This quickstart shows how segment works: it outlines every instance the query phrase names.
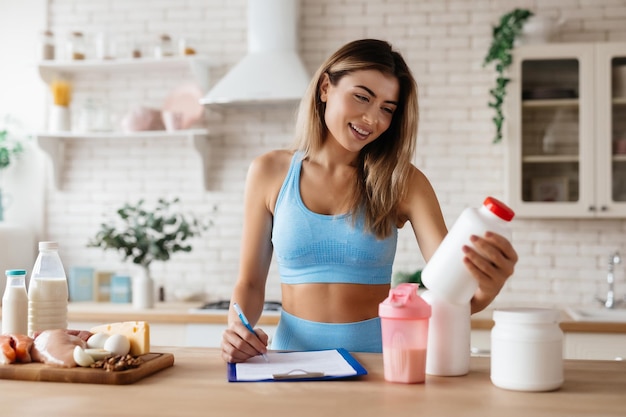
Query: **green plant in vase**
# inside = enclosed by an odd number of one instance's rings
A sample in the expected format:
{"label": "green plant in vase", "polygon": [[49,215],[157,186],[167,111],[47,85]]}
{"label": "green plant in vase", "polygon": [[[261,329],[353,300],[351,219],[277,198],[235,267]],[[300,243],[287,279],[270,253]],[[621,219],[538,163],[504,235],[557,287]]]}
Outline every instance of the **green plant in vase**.
{"label": "green plant in vase", "polygon": [[492,98],[488,105],[495,110],[495,115],[492,119],[496,129],[496,134],[493,140],[494,144],[500,142],[502,138],[502,129],[504,121],[504,116],[502,107],[506,93],[506,87],[510,80],[509,78],[505,77],[505,71],[511,65],[513,58],[511,53],[515,45],[515,41],[520,34],[524,24],[533,14],[531,11],[524,9],[516,9],[501,16],[499,24],[493,28],[492,35],[492,42],[482,65],[485,66],[492,62],[496,63],[495,67],[497,72],[496,85],[489,91]]}
{"label": "green plant in vase", "polygon": [[116,211],[116,216],[108,221],[100,225],[100,229],[93,238],[89,240],[87,247],[97,247],[107,250],[115,250],[123,254],[123,260],[130,260],[144,269],[142,279],[147,280],[146,299],[135,303],[143,295],[133,293],[134,304],[141,304],[140,308],[150,308],[154,305],[153,294],[153,283],[150,271],[150,265],[155,261],[168,261],[175,252],[192,252],[191,238],[198,237],[212,225],[212,221],[202,221],[192,214],[182,212],[179,206],[180,200],[176,198],[169,200],[160,198],[154,208],[145,207],[145,200],[140,200],[135,204],[126,203]]}
{"label": "green plant in vase", "polygon": [[24,148],[20,140],[16,136],[10,128],[14,128],[18,125],[17,121],[9,116],[5,116],[0,123],[0,222],[4,220],[5,197],[3,193],[3,183],[4,171],[16,161],[23,152]]}

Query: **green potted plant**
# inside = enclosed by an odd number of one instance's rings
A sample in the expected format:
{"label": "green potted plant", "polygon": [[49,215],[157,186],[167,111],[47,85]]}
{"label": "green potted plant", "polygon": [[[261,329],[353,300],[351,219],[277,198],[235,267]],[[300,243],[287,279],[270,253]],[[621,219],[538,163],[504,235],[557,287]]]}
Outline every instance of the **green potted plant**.
{"label": "green potted plant", "polygon": [[488,105],[494,109],[496,114],[492,119],[496,128],[496,134],[493,140],[494,144],[500,142],[502,138],[502,129],[504,118],[502,107],[506,93],[506,87],[510,79],[505,76],[505,71],[511,64],[513,59],[511,52],[514,47],[516,38],[520,35],[524,24],[533,14],[531,11],[524,9],[516,9],[501,16],[499,24],[493,28],[492,35],[492,42],[483,63],[483,67],[494,61],[497,74],[496,83],[495,87],[489,90],[492,100]]}
{"label": "green potted plant", "polygon": [[420,289],[426,288],[425,287],[421,280],[421,274],[423,270],[419,269],[414,272],[410,272],[398,271],[393,275],[392,280],[391,286],[394,287],[401,283],[414,283],[418,284]]}
{"label": "green potted plant", "polygon": [[100,229],[92,239],[87,243],[87,247],[97,247],[107,250],[116,250],[122,254],[124,260],[130,259],[133,263],[142,267],[142,274],[135,279],[140,283],[133,286],[133,304],[138,308],[151,308],[154,304],[154,282],[150,272],[150,266],[153,261],[168,261],[175,252],[192,252],[192,246],[187,239],[199,236],[213,224],[209,221],[202,221],[192,214],[181,212],[179,206],[179,197],[169,200],[160,198],[154,208],[147,208],[143,199],[134,204],[126,203],[116,211],[117,216],[109,221],[101,224]]}
{"label": "green potted plant", "polygon": [[0,222],[4,221],[4,215],[5,199],[3,193],[3,171],[7,169],[20,155],[24,150],[22,143],[16,135],[11,131],[9,129],[18,125],[16,120],[9,116],[5,116],[0,123]]}

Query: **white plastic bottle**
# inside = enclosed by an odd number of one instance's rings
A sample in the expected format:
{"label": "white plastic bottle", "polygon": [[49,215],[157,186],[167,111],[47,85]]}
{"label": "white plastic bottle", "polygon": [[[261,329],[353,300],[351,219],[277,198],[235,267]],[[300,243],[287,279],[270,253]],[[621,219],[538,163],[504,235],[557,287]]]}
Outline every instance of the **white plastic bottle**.
{"label": "white plastic bottle", "polygon": [[492,197],[487,197],[479,209],[467,208],[463,211],[455,223],[423,270],[421,275],[422,283],[439,297],[453,303],[463,305],[469,302],[476,290],[478,285],[463,262],[464,254],[461,248],[465,245],[474,247],[470,240],[471,235],[483,236],[488,231],[494,232],[503,236],[510,240],[511,234],[509,223],[514,216],[514,211],[500,201]]}
{"label": "white plastic bottle", "polygon": [[469,301],[462,305],[450,303],[440,298],[431,291],[426,290],[420,295],[431,307],[431,316],[429,325],[426,367],[426,373],[430,375],[445,376],[460,376],[465,375],[469,372],[471,335],[471,310]]}
{"label": "white plastic bottle", "polygon": [[25,284],[26,270],[20,269],[6,270],[6,286],[4,294],[2,298],[2,334],[14,334],[27,335],[27,318],[28,298]]}
{"label": "white plastic bottle", "polygon": [[28,306],[28,335],[32,337],[35,332],[51,329],[67,329],[68,285],[64,268],[58,253],[58,242],[39,242],[39,254],[32,271],[28,294],[29,299]]}

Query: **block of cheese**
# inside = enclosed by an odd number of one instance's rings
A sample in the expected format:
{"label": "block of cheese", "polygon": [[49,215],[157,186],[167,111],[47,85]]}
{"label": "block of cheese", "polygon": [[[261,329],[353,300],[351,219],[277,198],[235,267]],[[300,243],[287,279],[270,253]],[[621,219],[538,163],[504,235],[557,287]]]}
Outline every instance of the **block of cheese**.
{"label": "block of cheese", "polygon": [[94,327],[89,330],[93,333],[105,333],[110,335],[119,334],[126,336],[130,342],[130,354],[134,356],[145,354],[150,352],[150,337],[149,324],[144,321],[130,321],[126,322],[120,322],[101,325]]}

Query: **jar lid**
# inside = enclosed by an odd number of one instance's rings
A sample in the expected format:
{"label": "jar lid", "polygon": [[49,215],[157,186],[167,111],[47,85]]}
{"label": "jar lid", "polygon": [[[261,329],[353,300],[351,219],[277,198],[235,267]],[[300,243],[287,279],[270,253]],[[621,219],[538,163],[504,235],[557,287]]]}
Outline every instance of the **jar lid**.
{"label": "jar lid", "polygon": [[11,270],[6,270],[5,273],[6,276],[13,276],[26,275],[27,271],[23,269],[9,269]]}
{"label": "jar lid", "polygon": [[509,308],[505,309],[497,309],[493,311],[493,321],[505,321],[511,323],[556,323],[560,321],[560,311],[554,309],[540,308]]}
{"label": "jar lid", "polygon": [[419,296],[417,291],[420,285],[412,283],[403,283],[389,290],[389,296],[383,302],[379,304],[379,316],[385,318],[408,319],[428,319],[431,315],[431,306]]}
{"label": "jar lid", "polygon": [[54,250],[58,249],[58,242],[51,241],[48,241],[44,242],[39,242],[38,246],[39,250]]}
{"label": "jar lid", "polygon": [[496,215],[502,219],[506,221],[512,220],[515,214],[513,210],[505,204],[499,200],[493,197],[488,197],[484,200],[483,205],[489,210]]}

